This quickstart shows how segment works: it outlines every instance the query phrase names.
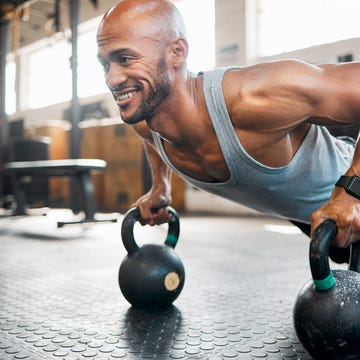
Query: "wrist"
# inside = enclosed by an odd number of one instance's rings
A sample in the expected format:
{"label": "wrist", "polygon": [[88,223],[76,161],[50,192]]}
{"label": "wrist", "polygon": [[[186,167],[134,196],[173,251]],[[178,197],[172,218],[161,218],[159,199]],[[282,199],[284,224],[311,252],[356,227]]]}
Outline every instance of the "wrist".
{"label": "wrist", "polygon": [[353,175],[354,176],[344,175],[339,178],[339,179],[335,185],[336,186],[338,186],[343,187],[348,194],[360,200],[360,177]]}
{"label": "wrist", "polygon": [[151,193],[157,197],[160,197],[166,199],[171,198],[171,187],[170,182],[162,182],[159,184],[153,184],[153,185],[150,190]]}

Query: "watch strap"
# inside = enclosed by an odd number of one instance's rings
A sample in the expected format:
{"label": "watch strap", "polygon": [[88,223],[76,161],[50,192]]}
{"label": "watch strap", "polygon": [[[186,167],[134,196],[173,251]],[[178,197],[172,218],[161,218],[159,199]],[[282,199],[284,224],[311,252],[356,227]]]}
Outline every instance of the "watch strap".
{"label": "watch strap", "polygon": [[352,176],[348,176],[342,175],[336,183],[335,186],[340,186],[345,188],[346,189],[351,181],[352,180]]}
{"label": "watch strap", "polygon": [[348,176],[342,175],[339,179],[335,185],[343,187],[347,193],[360,200],[360,177],[354,176]]}

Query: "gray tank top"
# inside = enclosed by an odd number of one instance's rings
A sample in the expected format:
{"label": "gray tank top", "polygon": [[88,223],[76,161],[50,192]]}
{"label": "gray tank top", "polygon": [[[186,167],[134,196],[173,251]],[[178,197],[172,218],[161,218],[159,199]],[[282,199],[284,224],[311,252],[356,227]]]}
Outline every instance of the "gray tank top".
{"label": "gray tank top", "polygon": [[293,159],[285,166],[274,168],[261,164],[249,155],[244,149],[235,132],[225,104],[222,88],[222,78],[228,68],[221,68],[204,73],[203,89],[208,111],[224,157],[230,173],[230,179],[224,182],[210,183],[197,180],[188,176],[174,167],[166,154],[159,134],[153,132],[153,137],[159,152],[164,162],[174,171],[194,186],[201,189],[236,202],[261,212],[302,222],[310,223],[310,214],[324,204],[329,198],[337,180],[350,166],[354,150],[353,146],[332,136],[325,127],[312,125]]}

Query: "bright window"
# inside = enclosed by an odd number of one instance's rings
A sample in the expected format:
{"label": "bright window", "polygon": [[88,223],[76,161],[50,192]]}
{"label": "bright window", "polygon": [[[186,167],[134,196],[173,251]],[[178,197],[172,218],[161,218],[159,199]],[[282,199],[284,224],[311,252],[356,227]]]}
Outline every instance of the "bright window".
{"label": "bright window", "polygon": [[[72,95],[72,74],[70,66],[71,49],[71,45],[67,40],[63,39],[55,43],[42,48],[30,54],[28,58],[29,74],[28,80],[29,88],[29,97],[27,101],[27,108],[37,108],[53,104],[70,100]],[[97,60],[96,29],[98,21],[90,21],[94,24],[90,30],[83,32],[79,31],[78,46],[78,97],[85,97],[102,93],[107,91],[104,81],[103,72],[100,65]]]}
{"label": "bright window", "polygon": [[52,104],[69,100],[71,97],[71,88],[70,52],[71,50],[69,43],[65,40],[61,40],[40,49],[29,54],[27,63],[28,69],[27,75],[28,87],[25,95],[27,98],[21,106],[31,109],[43,107]]}
{"label": "bright window", "polygon": [[360,0],[355,0],[258,0],[258,30],[257,39],[258,57],[266,56],[322,44],[360,36],[359,16],[360,12]]}
{"label": "bright window", "polygon": [[175,4],[183,16],[186,24],[190,51],[189,50],[188,66],[191,71],[195,72],[209,70],[215,66],[215,0],[182,0],[180,1],[176,1]]}
{"label": "bright window", "polygon": [[80,28],[80,33],[78,41],[78,93],[79,97],[85,97],[108,92],[104,79],[104,75],[103,70],[97,58],[97,47],[96,38],[97,28],[101,18],[100,17],[89,22]]}

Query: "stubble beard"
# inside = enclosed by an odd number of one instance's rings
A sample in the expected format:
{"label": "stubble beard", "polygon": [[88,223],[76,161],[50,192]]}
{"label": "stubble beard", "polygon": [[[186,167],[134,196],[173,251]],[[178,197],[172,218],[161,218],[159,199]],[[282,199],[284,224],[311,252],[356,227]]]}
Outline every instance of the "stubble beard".
{"label": "stubble beard", "polygon": [[129,124],[135,124],[140,122],[144,120],[148,120],[153,117],[157,109],[161,103],[169,97],[170,93],[170,78],[166,66],[164,59],[160,59],[157,69],[157,79],[154,85],[150,90],[149,94],[144,99],[140,105],[133,113],[126,116],[121,115],[123,121]]}

